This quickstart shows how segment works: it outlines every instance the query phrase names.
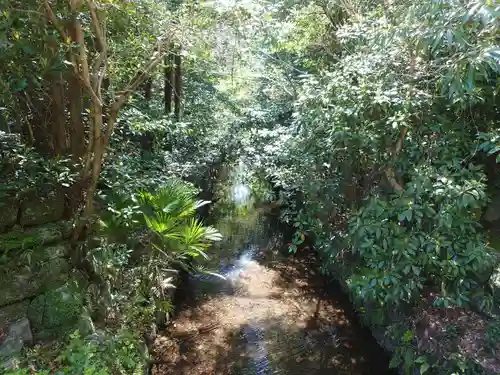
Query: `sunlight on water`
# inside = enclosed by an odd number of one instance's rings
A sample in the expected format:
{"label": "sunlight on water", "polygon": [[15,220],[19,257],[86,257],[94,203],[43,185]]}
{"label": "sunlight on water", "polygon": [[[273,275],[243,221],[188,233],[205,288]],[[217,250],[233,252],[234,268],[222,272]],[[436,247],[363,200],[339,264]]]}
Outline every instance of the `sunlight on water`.
{"label": "sunlight on water", "polygon": [[224,272],[222,274],[225,278],[231,281],[235,281],[240,277],[242,272],[244,271],[246,267],[253,259],[256,250],[256,246],[252,246],[246,250],[235,260],[234,265]]}
{"label": "sunlight on water", "polygon": [[232,199],[235,204],[239,204],[240,205],[246,203],[249,199],[251,192],[249,187],[245,185],[241,184],[238,184],[232,187]]}
{"label": "sunlight on water", "polygon": [[[202,343],[198,346],[189,347],[189,352],[194,353],[193,360],[181,361],[187,369],[194,365],[193,371],[181,373],[196,375],[215,374],[248,375],[273,375],[336,374],[340,375],[387,374],[387,372],[370,371],[368,361],[363,358],[364,353],[350,347],[352,341],[356,348],[362,348],[367,340],[374,340],[369,333],[355,332],[349,316],[344,313],[343,303],[334,288],[329,298],[330,286],[321,279],[317,279],[311,269],[315,267],[314,258],[282,258],[279,254],[284,242],[285,233],[281,233],[272,222],[276,218],[260,208],[273,193],[268,185],[256,183],[245,164],[241,162],[222,172],[224,179],[217,183],[216,194],[211,212],[211,224],[221,232],[223,239],[211,248],[210,257],[201,270],[190,275],[191,282],[185,289],[192,304],[185,317],[178,319],[182,332],[192,331],[193,324],[200,327],[196,340]],[[218,328],[201,334],[201,328],[213,326]],[[217,370],[208,372],[204,370],[211,366],[212,360]],[[377,343],[368,342],[369,352]],[[385,369],[385,358],[380,366]],[[173,357],[179,355],[174,349]],[[207,348],[217,348],[212,352]]]}
{"label": "sunlight on water", "polygon": [[249,262],[253,260],[255,253],[257,249],[257,246],[251,246],[250,248],[246,250],[241,254],[237,260],[236,264],[241,267],[245,267]]}

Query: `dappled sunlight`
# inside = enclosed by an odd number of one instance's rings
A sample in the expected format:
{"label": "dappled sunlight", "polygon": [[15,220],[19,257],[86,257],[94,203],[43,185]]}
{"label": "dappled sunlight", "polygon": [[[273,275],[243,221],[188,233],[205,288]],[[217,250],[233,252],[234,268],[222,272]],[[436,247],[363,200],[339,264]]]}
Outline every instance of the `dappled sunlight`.
{"label": "dappled sunlight", "polygon": [[226,278],[225,282],[211,278],[196,279],[187,289],[191,292],[184,306],[173,323],[156,342],[156,351],[167,364],[156,369],[155,374],[294,374],[358,374],[385,374],[387,363],[384,354],[369,335],[359,329],[336,296],[321,287],[321,281],[312,271],[311,259],[287,259],[272,254],[272,249],[250,246],[234,257],[230,267],[220,271]]}
{"label": "dappled sunlight", "polygon": [[216,203],[212,209],[215,225],[225,238],[212,249],[209,265],[223,278],[208,274],[193,275],[181,291],[185,298],[174,321],[157,341],[156,351],[167,364],[157,370],[156,374],[288,374],[330,374],[332,370],[337,374],[372,374],[373,368],[381,375],[386,373],[388,360],[369,333],[359,328],[352,313],[347,298],[336,288],[327,291],[324,280],[317,275],[314,257],[307,255],[288,258],[279,254],[284,245],[282,236],[278,235],[267,217],[255,207],[255,192],[246,184],[244,175],[245,165],[239,163],[218,186]]}
{"label": "dappled sunlight", "polygon": [[215,375],[388,374],[388,366],[403,374],[500,375],[500,100],[500,8],[498,0],[451,1],[369,0],[310,1],[304,0],[80,0],[0,0],[2,32],[0,43],[0,278],[0,373],[5,375],[58,374],[152,374],[164,374]]}

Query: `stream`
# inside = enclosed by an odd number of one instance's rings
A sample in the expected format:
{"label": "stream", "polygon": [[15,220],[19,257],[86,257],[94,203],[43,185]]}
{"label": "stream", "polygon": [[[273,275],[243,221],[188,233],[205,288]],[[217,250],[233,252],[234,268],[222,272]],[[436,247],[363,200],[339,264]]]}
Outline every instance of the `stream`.
{"label": "stream", "polygon": [[339,286],[317,273],[316,260],[312,252],[293,256],[283,256],[283,235],[279,232],[271,219],[255,206],[255,193],[245,179],[245,169],[241,164],[234,170],[219,178],[225,182],[218,190],[217,202],[212,209],[212,225],[221,231],[225,239],[212,248],[208,268],[223,276],[204,274],[192,275],[188,283],[180,287],[183,296],[172,323],[157,338],[155,344],[156,357],[167,363],[153,369],[153,374],[226,375],[373,374],[393,374],[388,369],[389,357],[378,345],[370,333],[358,323],[347,296],[342,293]]}

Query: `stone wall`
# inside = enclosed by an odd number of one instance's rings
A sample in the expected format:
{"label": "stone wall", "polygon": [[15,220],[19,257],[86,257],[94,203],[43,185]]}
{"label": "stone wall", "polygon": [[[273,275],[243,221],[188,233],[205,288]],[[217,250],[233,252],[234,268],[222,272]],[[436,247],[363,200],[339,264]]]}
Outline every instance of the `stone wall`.
{"label": "stone wall", "polygon": [[63,329],[67,329],[78,320],[80,303],[71,291],[69,284],[71,270],[68,258],[68,246],[66,241],[70,234],[71,226],[69,222],[62,220],[64,212],[64,193],[56,187],[47,187],[25,195],[21,198],[8,197],[0,202],[0,279],[2,283],[0,290],[0,364],[20,351],[23,346],[48,337],[57,337]]}

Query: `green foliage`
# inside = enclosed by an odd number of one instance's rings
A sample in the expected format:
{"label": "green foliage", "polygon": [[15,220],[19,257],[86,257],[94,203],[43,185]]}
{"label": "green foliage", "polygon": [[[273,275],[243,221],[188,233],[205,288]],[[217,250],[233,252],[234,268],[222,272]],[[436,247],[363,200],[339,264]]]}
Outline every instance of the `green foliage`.
{"label": "green foliage", "polygon": [[[153,233],[152,246],[154,250],[160,257],[165,256],[164,262],[170,260],[180,260],[185,261],[199,257],[207,258],[206,250],[210,247],[212,242],[220,240],[222,236],[213,228],[204,226],[199,219],[194,218],[197,209],[209,203],[208,201],[196,201],[193,192],[183,183],[173,181],[170,185],[154,193],[143,192],[139,194],[138,200],[143,207],[144,219],[148,228]],[[163,262],[159,262],[158,267],[162,266]]]}
{"label": "green foliage", "polygon": [[496,155],[496,162],[500,164],[500,136],[499,131],[496,129],[488,133],[478,133],[477,138],[483,143],[480,143],[477,149],[484,152],[488,155]]}
{"label": "green foliage", "polygon": [[473,179],[474,170],[461,170],[444,176],[437,171],[431,170],[416,170],[414,180],[407,182],[404,194],[389,200],[373,198],[352,218],[351,231],[356,253],[362,258],[367,267],[364,276],[351,286],[367,300],[381,301],[385,304],[397,304],[401,302],[409,302],[420,294],[424,284],[433,283],[442,288],[443,298],[441,302],[445,308],[451,304],[462,306],[469,302],[468,292],[475,284],[471,281],[464,281],[472,275],[479,274],[493,258],[489,257],[482,236],[477,233],[478,226],[473,214],[474,209],[482,206],[485,198],[483,185],[479,182],[479,178]]}
{"label": "green foliage", "polygon": [[83,298],[80,292],[73,283],[69,283],[55,290],[49,291],[42,295],[36,297],[30,304],[28,315],[32,325],[37,332],[38,337],[42,338],[59,337],[63,337],[71,330],[75,328],[83,309]]}
{"label": "green foliage", "polygon": [[398,368],[400,365],[403,369],[405,374],[411,374],[414,368],[419,368],[421,374],[425,373],[429,369],[429,365],[425,357],[417,357],[417,352],[414,343],[415,334],[410,330],[405,331],[400,340],[400,344],[397,348],[393,354],[390,364],[389,363],[390,368]]}
{"label": "green foliage", "polygon": [[[170,271],[174,264],[191,270],[193,261],[207,258],[209,246],[221,236],[196,218],[196,210],[206,203],[195,198],[199,188],[208,191],[221,164],[240,158],[253,170],[248,175],[263,176],[280,190],[281,219],[296,228],[289,250],[293,252],[308,238],[312,238],[327,271],[341,268],[358,306],[373,306],[367,320],[381,324],[389,307],[417,302],[426,287],[438,291],[437,307],[466,306],[482,286],[492,259],[479,218],[495,190],[499,149],[498,104],[500,64],[498,6],[490,0],[413,2],[405,0],[383,1],[258,1],[216,5],[143,0],[131,2],[98,1],[105,15],[109,46],[107,72],[110,84],[105,101],[118,94],[116,90],[131,80],[146,56],[150,56],[166,25],[175,20],[175,48],[182,56],[183,84],[182,122],[165,113],[159,90],[163,82],[163,68],[151,73],[153,98],[147,101],[141,93],[134,93],[127,108],[122,112],[107,153],[98,189],[101,230],[89,247],[88,259],[105,284],[91,288],[88,300],[101,305],[103,314],[120,311],[120,325],[139,331],[155,309],[171,310],[165,290],[171,288],[176,274]],[[71,67],[66,60],[69,47],[34,1],[5,1],[0,1],[1,128],[20,133],[28,141],[30,129],[44,133],[46,109],[53,105],[48,91],[56,73],[65,78]],[[61,157],[48,161],[18,142],[8,151],[1,139],[0,199],[50,181],[67,187],[75,181],[75,164]],[[393,363],[408,369],[413,361],[422,372],[430,371],[428,361],[416,353],[410,331],[404,332]],[[70,15],[66,2],[54,2],[54,10],[62,20]],[[31,246],[32,239],[6,238],[8,246]],[[83,363],[97,349],[79,341]],[[81,18],[87,37],[96,38],[89,19]],[[461,358],[456,371],[464,374],[468,360]],[[94,63],[101,54],[90,47],[89,62]],[[83,126],[87,129],[88,113],[84,107]],[[250,217],[253,213],[243,205],[239,209]]]}
{"label": "green foliage", "polygon": [[[282,1],[265,8],[265,15],[250,9],[255,19],[249,22],[258,29],[249,45],[254,57],[253,76],[246,119],[240,133],[242,156],[280,189],[281,219],[297,228],[289,248],[295,251],[305,235],[312,239],[321,256],[323,271],[346,280],[356,303],[371,326],[387,323],[389,311],[417,304],[429,289],[437,294],[436,307],[445,308],[455,306],[469,308],[476,303],[478,290],[482,291],[495,258],[486,244],[487,236],[481,218],[498,188],[498,138],[499,94],[498,6],[490,1],[458,2],[454,1],[412,2],[398,0],[390,2],[353,0],[316,2]],[[455,365],[434,362],[430,355],[423,361],[412,340],[403,340],[392,363],[407,369],[442,373],[481,373],[479,366],[467,357],[450,359]],[[492,304],[492,297],[483,292],[482,307]]]}
{"label": "green foliage", "polygon": [[500,322],[496,321],[492,321],[494,322],[489,323],[485,330],[485,335],[486,345],[487,347],[492,353],[494,356],[500,349],[499,350],[500,336]]}
{"label": "green foliage", "polygon": [[0,184],[0,206],[3,202],[5,198],[23,199],[24,195],[38,188],[46,186],[56,186],[69,187],[72,183],[76,181],[77,173],[77,169],[70,159],[61,157],[59,158],[48,159],[33,149],[22,144],[21,140],[17,135],[4,133],[0,130],[0,176],[2,180],[2,184]]}
{"label": "green foliage", "polygon": [[[133,335],[128,331],[121,331],[114,335],[110,335],[106,333],[96,334],[87,338],[83,338],[77,331],[70,335],[68,344],[61,350],[56,358],[51,358],[44,367],[51,367],[50,371],[43,369],[33,370],[34,364],[29,365],[29,369],[23,368],[4,372],[0,372],[5,375],[26,375],[30,374],[43,375],[47,375],[51,374],[58,375],[68,374],[75,375],[109,375],[117,373],[124,374],[137,375],[142,374],[145,364],[145,358],[141,355],[142,351],[139,337]],[[40,357],[28,355],[28,363],[33,358],[36,362]]]}
{"label": "green foliage", "polygon": [[[305,233],[310,233],[326,262],[334,263],[349,249],[350,287],[358,300],[384,306],[417,301],[424,287],[436,287],[441,292],[437,304],[442,307],[453,305],[468,306],[471,296],[492,258],[486,247],[478,215],[488,203],[486,171],[481,164],[486,155],[496,155],[496,133],[498,56],[494,36],[498,31],[497,10],[489,1],[466,5],[444,2],[410,4],[399,0],[386,7],[381,3],[368,4],[360,1],[306,4],[297,1],[289,10],[272,13],[273,21],[286,25],[271,44],[280,57],[280,61],[266,60],[266,67],[279,67],[279,75],[287,76],[295,91],[292,114],[282,119],[274,112],[257,102],[253,106],[267,113],[264,126],[249,117],[251,137],[243,138],[249,160],[258,155],[256,163],[282,187],[288,206],[282,213],[283,219],[297,227],[292,251]],[[321,59],[315,47],[320,39],[331,58]],[[307,66],[308,71],[290,76],[287,63],[297,70]],[[479,119],[484,126],[480,132],[475,123]],[[319,26],[309,22],[312,16],[319,22]],[[296,190],[301,194],[298,206]],[[387,178],[394,171],[394,180]]]}
{"label": "green foliage", "polygon": [[97,293],[93,298],[102,310],[116,309],[121,316],[121,325],[136,327],[131,332],[144,330],[155,310],[170,314],[173,307],[171,303],[172,291],[176,283],[176,275],[179,269],[190,271],[203,263],[199,261],[208,259],[207,251],[213,242],[221,239],[219,232],[213,228],[206,226],[196,217],[198,209],[210,202],[196,200],[196,190],[189,184],[176,179],[171,179],[163,187],[153,192],[142,191],[121,202],[122,206],[118,209],[113,208],[108,214],[102,216],[101,225],[102,234],[115,239],[115,244],[105,238],[101,239],[100,245],[90,251],[89,256],[94,267],[108,282],[109,287],[105,294]]}
{"label": "green foliage", "polygon": [[58,359],[62,364],[67,366],[63,373],[87,374],[90,369],[92,375],[102,375],[111,374],[115,372],[131,374],[139,374],[142,370],[143,364],[143,360],[139,346],[139,338],[133,335],[128,331],[123,331],[113,336],[106,335],[99,337],[93,341],[82,339],[77,331],[71,336],[71,340],[68,346],[60,355]]}

